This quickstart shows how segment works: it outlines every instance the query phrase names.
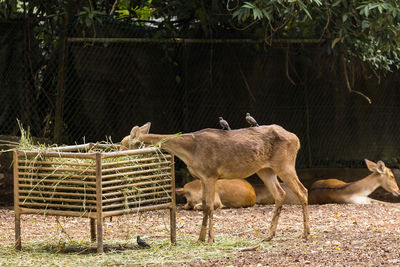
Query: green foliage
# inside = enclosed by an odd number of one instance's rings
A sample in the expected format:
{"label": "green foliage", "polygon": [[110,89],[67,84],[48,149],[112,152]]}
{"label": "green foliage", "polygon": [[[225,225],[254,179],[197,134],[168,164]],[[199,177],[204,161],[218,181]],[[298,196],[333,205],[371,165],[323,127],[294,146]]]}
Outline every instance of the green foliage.
{"label": "green foliage", "polygon": [[348,59],[355,57],[361,59],[377,69],[391,70],[400,68],[399,60],[400,52],[400,2],[396,0],[385,0],[376,1],[366,0],[362,1],[352,0],[332,0],[328,1],[310,0],[306,2],[299,0],[256,0],[241,2],[231,14],[239,26],[256,25],[253,27],[261,27],[265,29],[266,37],[271,38],[311,38],[316,39],[320,38],[330,40],[332,49],[338,49],[346,54]]}
{"label": "green foliage", "polygon": [[152,0],[142,1],[141,5],[137,5],[136,2],[138,1],[125,0],[121,0],[118,4],[118,9],[115,11],[119,19],[120,18],[128,18],[130,17],[135,18],[141,20],[148,20],[152,18],[152,13],[153,9],[151,3],[152,5]]}
{"label": "green foliage", "polygon": [[0,0],[0,18],[5,19],[9,19],[14,17],[13,15],[17,14],[18,12],[18,1],[16,0]]}
{"label": "green foliage", "polygon": [[159,31],[154,37],[169,36],[191,37],[188,33],[203,33],[196,35],[208,38],[222,32],[230,34],[234,32],[256,38],[263,37],[269,41],[275,38],[308,39],[323,39],[328,41],[332,52],[337,51],[344,54],[349,61],[354,58],[362,60],[376,69],[391,70],[400,68],[400,0],[326,0],[229,0],[223,1],[175,0],[166,1],[158,0],[122,0],[118,1],[96,0],[85,1],[55,0],[44,1],[38,0],[25,1],[11,0],[0,0],[0,17],[9,18],[23,15],[30,17],[35,27],[35,32],[44,49],[50,50],[56,46],[60,35],[63,15],[67,13],[71,20],[76,20],[85,27],[93,28],[96,23],[101,23],[105,18],[113,20],[120,20],[140,26],[148,26],[149,21],[153,27],[158,27]]}
{"label": "green foliage", "polygon": [[101,16],[105,15],[105,13],[101,11],[99,11],[93,10],[87,7],[83,7],[81,11],[78,14],[78,20],[82,25],[86,25],[86,27],[91,27],[96,21],[101,24],[102,22]]}

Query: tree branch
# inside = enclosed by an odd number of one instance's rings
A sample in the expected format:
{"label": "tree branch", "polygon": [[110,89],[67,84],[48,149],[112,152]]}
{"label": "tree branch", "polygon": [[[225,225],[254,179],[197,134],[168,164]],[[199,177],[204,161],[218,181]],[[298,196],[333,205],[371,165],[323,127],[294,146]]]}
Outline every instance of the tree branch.
{"label": "tree branch", "polygon": [[348,74],[347,71],[347,64],[345,59],[344,54],[342,54],[342,58],[343,68],[345,79],[346,85],[349,91],[349,93],[355,93],[361,96],[367,100],[370,105],[372,102],[370,98],[364,94],[358,91],[354,90],[352,90],[349,80]]}
{"label": "tree branch", "polygon": [[286,76],[290,82],[294,85],[296,85],[296,84],[292,79],[290,76],[289,71],[289,51],[290,45],[288,45],[286,49],[286,61],[285,65],[286,69]]}

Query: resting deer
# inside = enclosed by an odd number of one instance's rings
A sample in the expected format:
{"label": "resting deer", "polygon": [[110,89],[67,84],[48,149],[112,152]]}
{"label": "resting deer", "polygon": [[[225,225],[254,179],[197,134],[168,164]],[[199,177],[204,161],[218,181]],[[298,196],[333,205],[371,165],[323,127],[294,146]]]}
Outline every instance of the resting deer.
{"label": "resting deer", "polygon": [[368,168],[372,173],[366,177],[360,180],[354,182],[348,183],[335,179],[319,180],[313,183],[309,192],[309,200],[310,204],[329,204],[327,203],[356,204],[385,203],[368,197],[375,189],[381,186],[387,191],[391,193],[395,196],[399,196],[400,192],[394,176],[391,170],[385,166],[384,161],[378,161],[377,163],[364,159]]}
{"label": "resting deer", "polygon": [[[251,184],[243,179],[233,179],[227,180],[221,179],[223,180],[217,180],[216,185],[214,201],[214,209],[223,208],[241,208],[254,206],[256,203],[256,194]],[[184,185],[184,188],[176,188],[176,194],[185,197],[187,202],[184,206],[184,209],[202,210],[202,191],[201,184],[200,180],[197,179]]]}
{"label": "resting deer", "polygon": [[215,183],[219,179],[245,178],[255,173],[259,176],[275,198],[275,204],[268,234],[265,240],[271,240],[275,234],[279,217],[285,197],[285,193],[277,179],[277,175],[297,196],[301,203],[303,210],[304,237],[307,238],[309,234],[309,224],[307,190],[299,180],[295,168],[295,163],[300,144],[298,137],[277,125],[272,125],[239,129],[228,131],[217,129],[205,129],[179,136],[173,135],[147,134],[150,122],[140,128],[136,126],[132,128],[130,135],[121,142],[121,146],[132,148],[141,142],[152,145],[159,144],[162,149],[177,156],[185,163],[192,176],[200,179],[202,186],[203,219],[199,237],[199,241],[205,241],[208,226],[208,242],[214,242],[213,214],[214,208]]}
{"label": "resting deer", "polygon": [[[267,205],[274,204],[275,201],[273,196],[266,186],[263,184],[254,184],[253,187],[255,191],[256,195],[256,204],[263,205]],[[293,191],[288,188],[285,184],[281,183],[280,185],[285,192],[286,194],[283,204],[287,204],[292,205],[297,204],[301,204],[300,200],[298,198],[293,192]]]}

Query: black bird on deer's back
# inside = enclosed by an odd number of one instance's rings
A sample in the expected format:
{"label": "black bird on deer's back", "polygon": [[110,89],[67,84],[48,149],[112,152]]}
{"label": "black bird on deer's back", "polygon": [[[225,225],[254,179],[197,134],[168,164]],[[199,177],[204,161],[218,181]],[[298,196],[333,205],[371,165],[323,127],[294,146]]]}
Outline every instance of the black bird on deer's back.
{"label": "black bird on deer's back", "polygon": [[259,125],[255,119],[249,114],[251,113],[246,113],[246,117],[245,117],[247,122],[249,123],[251,127],[259,127]]}
{"label": "black bird on deer's back", "polygon": [[219,117],[219,121],[220,125],[222,128],[223,129],[227,130],[231,130],[230,126],[229,126],[228,122],[221,117]]}

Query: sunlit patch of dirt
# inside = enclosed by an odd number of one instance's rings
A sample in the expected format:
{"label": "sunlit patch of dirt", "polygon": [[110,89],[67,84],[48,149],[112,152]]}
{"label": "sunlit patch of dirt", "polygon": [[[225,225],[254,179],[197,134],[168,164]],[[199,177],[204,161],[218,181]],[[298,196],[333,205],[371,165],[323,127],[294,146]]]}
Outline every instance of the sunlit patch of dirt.
{"label": "sunlit patch of dirt", "polygon": [[[380,204],[362,205],[314,205],[309,207],[311,230],[311,234],[307,240],[302,239],[303,222],[301,206],[284,206],[281,215],[275,239],[253,250],[245,251],[239,251],[229,258],[194,261],[176,264],[176,266],[225,266],[229,265],[238,266],[248,265],[253,266],[387,266],[400,266],[400,203],[393,203],[385,205]],[[226,209],[214,211],[216,240],[221,233],[248,239],[262,238],[267,234],[273,206],[256,206],[251,208],[239,209]],[[149,241],[160,238],[168,239],[169,215],[167,211],[157,211],[126,216],[114,217],[111,222],[107,218],[104,224],[104,240],[130,240],[137,235],[143,236]],[[89,219],[81,218],[47,217],[39,215],[22,215],[22,242],[27,240],[31,241],[54,237],[64,234],[71,240],[90,239]],[[177,210],[177,239],[180,243],[179,236],[185,234],[198,235],[203,212],[184,210],[180,204]],[[14,214],[11,209],[0,209],[0,243],[7,244],[14,244]]]}

